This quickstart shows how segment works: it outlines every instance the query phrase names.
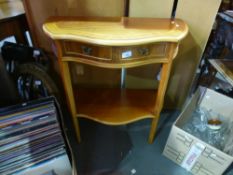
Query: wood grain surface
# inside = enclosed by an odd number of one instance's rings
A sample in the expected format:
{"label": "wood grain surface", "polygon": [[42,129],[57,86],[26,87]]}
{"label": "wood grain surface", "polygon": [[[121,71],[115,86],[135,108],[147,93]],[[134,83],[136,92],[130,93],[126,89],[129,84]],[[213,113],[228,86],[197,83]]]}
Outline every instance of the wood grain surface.
{"label": "wood grain surface", "polygon": [[165,42],[178,42],[182,39],[187,35],[188,29],[187,25],[181,20],[177,19],[174,22],[169,19],[141,18],[97,18],[63,17],[50,17],[47,21],[43,26],[44,32],[51,38],[55,40],[61,39],[70,40],[102,45],[119,46],[136,45],[162,41]]}
{"label": "wood grain surface", "polygon": [[156,94],[156,90],[137,90],[123,89],[125,90],[111,88],[109,89],[104,88],[102,89],[91,88],[87,89],[76,89],[74,94],[76,99],[77,116],[90,119],[104,124],[113,125],[118,125],[130,123],[141,119],[148,118],[153,118],[153,113],[155,101]]}
{"label": "wood grain surface", "polygon": [[111,4],[108,0],[48,0],[23,0],[27,18],[29,22],[30,30],[32,34],[34,43],[36,47],[42,47],[47,51],[51,51],[51,43],[49,39],[45,35],[42,29],[42,25],[48,17],[53,16],[123,16],[124,10],[124,0],[111,0]]}
{"label": "wood grain surface", "polygon": [[[81,140],[79,128],[76,116],[90,119],[102,123],[112,125],[118,125],[130,123],[145,118],[153,118],[148,141],[152,144],[156,131],[158,122],[163,105],[166,90],[173,60],[177,54],[179,41],[183,39],[188,32],[188,26],[181,20],[177,20],[173,21],[169,19],[143,18],[108,18],[104,17],[98,18],[82,17],[50,17],[43,26],[44,32],[51,38],[55,40],[62,77],[67,97],[68,102],[77,134],[77,140]],[[161,77],[157,92],[156,90],[137,90],[105,88],[99,89],[90,88],[80,89],[72,85],[71,76],[68,63],[70,64],[75,62],[79,62],[90,65],[106,68],[125,68],[139,66],[146,64],[158,63],[162,64],[161,71]],[[129,52],[125,58],[125,52]]]}

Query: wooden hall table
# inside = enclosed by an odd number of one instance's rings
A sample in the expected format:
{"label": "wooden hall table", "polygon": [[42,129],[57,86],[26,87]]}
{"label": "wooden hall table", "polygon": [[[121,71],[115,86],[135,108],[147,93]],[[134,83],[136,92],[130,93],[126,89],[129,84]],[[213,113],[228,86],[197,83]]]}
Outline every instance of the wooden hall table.
{"label": "wooden hall table", "polygon": [[[118,125],[125,124],[151,117],[152,121],[149,139],[149,143],[152,143],[154,138],[160,113],[162,109],[163,103],[173,59],[176,55],[178,51],[178,43],[188,34],[188,27],[183,21],[178,19],[174,20],[166,19],[141,18],[111,17],[98,17],[94,18],[82,17],[52,17],[47,20],[43,26],[43,30],[50,38],[54,40],[57,50],[61,74],[66,93],[68,105],[69,105],[78,140],[81,140],[77,117],[87,118],[98,122],[110,125]],[[157,90],[113,89],[115,88],[91,89],[73,89],[70,75],[69,62],[77,62],[99,67],[111,69],[115,69],[128,68],[150,64],[162,64],[160,83]]]}

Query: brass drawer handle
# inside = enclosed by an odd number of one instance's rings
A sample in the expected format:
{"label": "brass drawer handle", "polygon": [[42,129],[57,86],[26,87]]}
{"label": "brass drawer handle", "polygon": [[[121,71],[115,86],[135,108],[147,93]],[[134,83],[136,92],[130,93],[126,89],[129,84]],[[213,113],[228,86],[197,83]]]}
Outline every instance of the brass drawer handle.
{"label": "brass drawer handle", "polygon": [[138,51],[141,56],[144,56],[149,55],[149,48],[138,48]]}
{"label": "brass drawer handle", "polygon": [[92,51],[92,48],[85,46],[81,46],[82,52],[87,55],[91,55]]}

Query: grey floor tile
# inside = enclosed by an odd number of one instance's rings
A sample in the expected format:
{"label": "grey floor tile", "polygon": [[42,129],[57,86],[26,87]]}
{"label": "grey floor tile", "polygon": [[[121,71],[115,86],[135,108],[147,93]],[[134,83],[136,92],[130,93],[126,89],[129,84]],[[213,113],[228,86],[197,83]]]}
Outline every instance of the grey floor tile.
{"label": "grey floor tile", "polygon": [[[148,119],[139,121],[128,125],[120,126],[108,126],[84,119],[80,120],[81,133],[82,137],[82,142],[79,144],[75,143],[75,140],[71,140],[75,154],[79,175],[156,175],[189,175],[191,174],[162,155],[171,127],[178,115],[178,112],[174,111],[168,111],[162,113],[159,123],[157,135],[153,144],[148,144],[147,140],[149,133],[151,120]],[[226,175],[233,175],[233,171],[229,171]]]}

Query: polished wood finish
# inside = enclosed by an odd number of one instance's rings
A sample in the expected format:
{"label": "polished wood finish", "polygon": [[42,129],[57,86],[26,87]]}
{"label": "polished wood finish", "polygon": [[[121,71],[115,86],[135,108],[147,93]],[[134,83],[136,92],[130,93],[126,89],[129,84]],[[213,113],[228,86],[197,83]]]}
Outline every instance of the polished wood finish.
{"label": "polished wood finish", "polygon": [[44,32],[51,38],[55,40],[76,40],[82,42],[100,45],[111,46],[127,46],[138,45],[156,42],[178,42],[187,35],[188,29],[187,25],[181,20],[177,19],[173,21],[169,19],[138,18],[128,18],[124,17],[120,18],[104,18],[72,17],[50,17],[43,26]]}
{"label": "polished wood finish", "polygon": [[[166,93],[165,98],[164,108],[169,109],[181,109],[185,101],[188,97],[193,83],[196,83],[193,81],[196,74],[196,70],[200,62],[200,59],[204,50],[214,23],[215,18],[217,14],[221,0],[179,0],[177,6],[176,14],[176,18],[183,19],[189,26],[189,30],[190,32],[185,39],[180,42],[179,48],[179,52],[175,60],[174,60]],[[173,4],[174,0],[148,0],[144,1],[140,0],[132,0],[130,3],[130,17],[137,17],[160,18],[170,18],[171,16]],[[155,87],[155,79],[156,75],[152,77],[158,70],[155,65],[154,70],[151,70],[152,65],[149,65],[142,68],[138,67],[128,70],[127,69],[126,82],[126,87],[139,88],[151,88],[151,89]],[[137,82],[133,81],[138,78]]]}
{"label": "polished wood finish", "polygon": [[[27,18],[29,24],[30,30],[32,37],[33,43],[35,47],[43,48],[45,50],[52,53],[51,40],[45,34],[42,29],[42,25],[49,16],[111,16],[111,17],[124,15],[124,0],[70,0],[23,0]],[[74,83],[80,86],[85,86],[87,85],[92,87],[101,86],[116,87],[120,87],[120,81],[116,81],[121,77],[119,70],[112,70],[111,73],[106,76],[104,80],[101,78],[103,75],[103,70],[95,67],[82,64],[77,64],[77,66],[72,66],[71,71],[74,75]],[[75,74],[77,67],[82,67],[84,70],[84,74]],[[59,67],[56,59],[54,59],[54,67],[57,72]]]}
{"label": "polished wood finish", "polygon": [[31,33],[32,33],[34,44],[37,47],[44,48],[48,52],[52,52],[50,40],[47,38],[42,29],[42,25],[49,16],[114,16],[123,16],[124,12],[124,0],[111,0],[111,4],[109,0],[51,0],[23,0],[23,2]]}
{"label": "polished wood finish", "polygon": [[[85,58],[89,58],[95,60],[110,62],[119,63],[123,62],[124,63],[135,60],[137,61],[146,57],[148,60],[148,58],[161,57],[165,57],[166,55],[167,44],[165,43],[159,43],[136,46],[113,47],[105,46],[100,46],[84,43],[73,42],[67,41],[63,41],[64,56],[67,56],[65,57],[73,56]],[[122,57],[122,53],[127,51],[129,50],[133,51],[132,52],[132,56],[131,56],[126,59]]]}
{"label": "polished wood finish", "polygon": [[[100,67],[109,68],[127,68],[144,65],[148,64],[157,63],[168,62],[167,55],[166,55],[169,44],[165,42],[166,43],[156,43],[144,45],[136,46],[116,46],[112,47],[108,46],[101,46],[78,42],[64,41],[62,42],[63,50],[63,56],[62,61],[74,61],[91,65]],[[123,53],[128,51],[132,52],[130,57],[124,58]]]}
{"label": "polished wood finish", "polygon": [[[140,0],[134,0],[130,1],[130,8],[129,15],[130,17],[159,18],[170,18],[171,16],[174,0],[148,0],[144,1]],[[158,87],[157,84],[158,86],[159,81],[157,81],[156,76],[160,70],[161,66],[162,65],[156,64],[152,64],[148,65],[142,66],[129,69],[127,69],[127,72],[125,78],[125,87],[127,88],[148,89],[154,89]]]}
{"label": "polished wood finish", "polygon": [[77,113],[75,105],[75,101],[73,92],[71,79],[69,67],[68,62],[62,62],[61,57],[62,59],[62,50],[60,45],[58,41],[56,41],[55,44],[57,48],[57,54],[59,61],[59,65],[63,82],[66,94],[67,101],[69,106],[72,118],[76,133],[77,139],[80,143],[81,139],[80,132],[78,121],[76,118],[76,113]]}
{"label": "polished wood finish", "polygon": [[68,56],[70,56],[82,57],[84,60],[85,58],[90,59],[102,61],[110,61],[112,58],[112,48],[110,47],[97,46],[90,44],[78,42],[63,41],[64,56],[70,57]]}
{"label": "polished wood finish", "polygon": [[233,62],[232,60],[220,59],[210,59],[209,61],[211,64],[216,70],[216,71],[220,73],[229,84],[233,87]]}
{"label": "polished wood finish", "polygon": [[[75,64],[71,64],[69,65],[72,78],[72,83],[77,86],[80,87],[86,87],[99,88],[103,87],[114,88],[118,88],[122,86],[120,86],[121,78],[121,69],[109,69],[93,66],[85,64],[77,63]],[[104,80],[103,78],[104,76]]]}
{"label": "polished wood finish", "polygon": [[168,60],[170,60],[166,63],[162,64],[161,74],[160,81],[158,88],[158,91],[155,105],[154,110],[154,117],[152,123],[151,129],[149,137],[149,143],[152,143],[154,138],[158,122],[163,105],[164,101],[164,98],[168,82],[171,69],[173,58],[176,56],[177,52],[176,54],[177,47],[178,49],[177,43],[172,43],[168,51]]}
{"label": "polished wood finish", "polygon": [[[213,25],[213,20],[217,14],[218,4],[222,0],[186,0],[179,0],[177,7],[177,18],[183,19],[189,26],[192,35],[188,42],[181,42],[178,55],[173,63],[170,80],[169,81],[164,108],[180,109],[184,101],[187,97],[187,93],[191,86],[192,82],[197,66],[199,63],[200,53],[202,53],[204,49],[203,44],[199,45],[200,42],[196,43],[197,40],[205,42],[209,38],[209,33]],[[38,42],[35,46],[46,49],[46,51],[51,51],[51,42],[44,33],[41,26],[49,16],[124,16],[124,0],[111,0],[111,4],[109,0],[28,0],[24,0],[25,8],[33,38],[34,40],[35,36]],[[136,17],[161,18],[170,18],[174,0],[148,0],[144,1],[140,0],[131,0],[130,3],[129,17]],[[155,79],[155,73],[161,69],[156,68],[158,64],[139,67],[137,67],[127,70],[126,81],[126,87],[139,88],[154,88],[157,83]],[[86,65],[82,65],[85,71],[83,75],[75,75],[75,83],[81,86],[87,85],[93,87],[100,86],[98,85],[120,87],[120,84],[114,83],[110,84],[111,80],[118,76],[118,80],[120,77],[118,70],[112,70],[117,72],[113,76],[113,73],[100,83],[97,83],[104,71],[99,72],[99,68],[91,67],[86,68]],[[70,72],[75,72],[76,70],[71,69]]]}
{"label": "polished wood finish", "polygon": [[156,90],[138,90],[128,89],[104,88],[101,89],[91,88],[88,89],[76,89],[75,92],[76,102],[77,116],[93,120],[97,122],[109,125],[118,125],[125,124],[137,121],[141,119],[150,118],[154,118],[153,114],[156,96]]}
{"label": "polished wood finish", "polygon": [[[152,143],[155,135],[158,121],[162,108],[167,85],[171,68],[172,62],[178,51],[178,44],[186,35],[188,31],[187,25],[181,20],[172,21],[168,19],[125,18],[80,18],[54,17],[47,20],[47,22],[43,25],[43,29],[48,36],[55,40],[61,72],[69,106],[71,111],[73,121],[75,124],[78,140],[81,140],[79,128],[76,117],[84,117],[102,123],[112,125],[118,125],[130,123],[145,118],[153,118],[149,139],[149,143]],[[79,89],[72,86],[70,75],[68,62],[77,62],[99,67],[119,69],[145,65],[155,63],[162,63],[161,74],[161,79],[159,84],[158,91],[150,90],[108,89],[110,88],[100,89]]]}

